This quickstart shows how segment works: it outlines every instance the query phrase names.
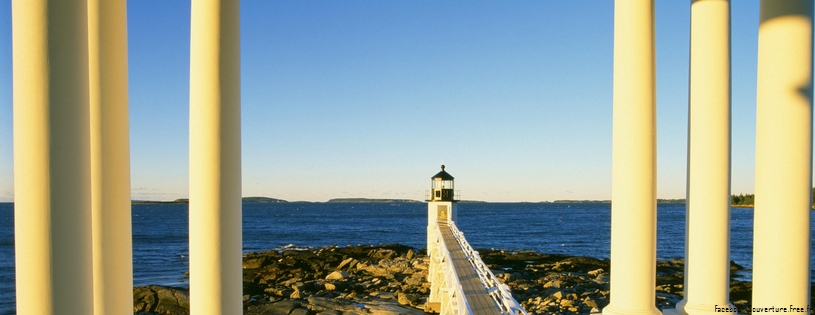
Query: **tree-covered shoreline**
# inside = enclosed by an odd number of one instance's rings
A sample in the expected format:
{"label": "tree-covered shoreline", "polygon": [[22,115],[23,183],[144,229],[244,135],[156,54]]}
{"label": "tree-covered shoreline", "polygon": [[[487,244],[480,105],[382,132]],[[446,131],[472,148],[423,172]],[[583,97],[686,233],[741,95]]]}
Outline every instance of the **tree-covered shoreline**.
{"label": "tree-covered shoreline", "polygon": [[[738,195],[731,195],[731,206],[752,207],[755,203],[755,194],[740,194]],[[811,200],[813,209],[815,209],[815,187],[813,187],[811,192],[812,196]]]}

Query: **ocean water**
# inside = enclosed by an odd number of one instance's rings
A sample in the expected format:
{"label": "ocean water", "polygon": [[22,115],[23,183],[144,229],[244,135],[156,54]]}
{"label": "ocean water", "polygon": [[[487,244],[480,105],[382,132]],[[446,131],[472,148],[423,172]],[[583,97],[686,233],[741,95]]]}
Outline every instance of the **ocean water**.
{"label": "ocean water", "polygon": [[[244,252],[258,251],[287,247],[315,247],[333,245],[372,245],[396,243],[422,248],[426,246],[427,209],[425,203],[243,203],[243,240]],[[474,248],[496,248],[512,250],[532,250],[540,252],[608,258],[610,247],[610,205],[595,203],[459,203],[457,224]],[[134,205],[132,209],[134,277],[134,286],[152,284],[186,286],[189,282],[184,272],[188,270],[188,205],[164,204],[160,205]],[[0,315],[15,314],[13,204],[0,203]],[[658,209],[657,256],[661,259],[683,258],[684,254],[685,206],[681,204],[659,204]],[[731,209],[731,260],[749,269],[736,275],[749,280],[752,257],[752,209]]]}

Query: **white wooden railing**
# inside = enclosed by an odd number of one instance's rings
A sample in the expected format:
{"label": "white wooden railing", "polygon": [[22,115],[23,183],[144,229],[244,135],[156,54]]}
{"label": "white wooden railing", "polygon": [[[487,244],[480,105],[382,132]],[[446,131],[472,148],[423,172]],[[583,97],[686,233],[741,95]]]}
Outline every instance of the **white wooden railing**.
{"label": "white wooden railing", "polygon": [[501,309],[501,313],[505,315],[520,315],[518,314],[528,315],[527,311],[512,297],[509,286],[500,282],[497,278],[482,260],[479,253],[470,246],[463,234],[457,227],[454,222],[450,222],[449,227],[454,237],[478,275],[480,280],[487,290],[489,294]]}

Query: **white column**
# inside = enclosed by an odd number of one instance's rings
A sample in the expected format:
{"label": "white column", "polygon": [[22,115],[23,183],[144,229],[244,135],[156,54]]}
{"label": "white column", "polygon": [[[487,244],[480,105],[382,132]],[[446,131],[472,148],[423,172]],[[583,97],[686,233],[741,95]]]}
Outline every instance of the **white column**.
{"label": "white column", "polygon": [[242,314],[242,303],[241,167],[240,106],[240,66],[239,1],[222,0],[193,0],[191,8],[190,101],[190,283],[191,314]]}
{"label": "white column", "polygon": [[17,314],[92,314],[93,307],[91,227],[91,202],[88,77],[87,9],[85,0],[14,0],[12,4],[13,77],[14,123],[15,241]]}
{"label": "white column", "polygon": [[88,36],[91,148],[93,263],[94,283],[94,315],[125,314],[133,311],[132,240],[130,193],[130,159],[128,105],[127,26],[125,0],[88,0]]}
{"label": "white column", "polygon": [[729,0],[694,0],[691,6],[690,87],[689,105],[688,168],[686,226],[686,253],[684,299],[676,305],[679,314],[721,314],[716,308],[733,308],[729,301],[730,151],[730,45]]}
{"label": "white column", "polygon": [[810,299],[810,230],[812,175],[812,31],[813,0],[761,0],[758,58],[755,204],[754,217],[753,297],[753,307],[807,307]]}
{"label": "white column", "polygon": [[602,310],[604,315],[621,314],[661,314],[655,307],[656,241],[656,136],[654,10],[654,0],[619,0],[615,2],[614,49],[613,135],[611,239],[610,304]]}

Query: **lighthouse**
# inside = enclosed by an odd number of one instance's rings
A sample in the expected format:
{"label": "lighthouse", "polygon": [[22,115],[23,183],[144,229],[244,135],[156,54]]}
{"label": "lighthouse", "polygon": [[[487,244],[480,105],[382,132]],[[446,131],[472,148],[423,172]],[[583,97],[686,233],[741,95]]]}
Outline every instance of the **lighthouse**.
{"label": "lighthouse", "polygon": [[[454,177],[445,171],[445,166],[441,164],[441,171],[431,177],[431,188],[426,195],[426,200],[428,203],[428,231],[435,231],[437,225],[441,223],[445,225],[456,220],[457,211],[456,210],[456,204],[460,199],[458,194],[454,189]],[[428,249],[430,249],[433,241],[430,238],[433,233],[428,233]]]}

